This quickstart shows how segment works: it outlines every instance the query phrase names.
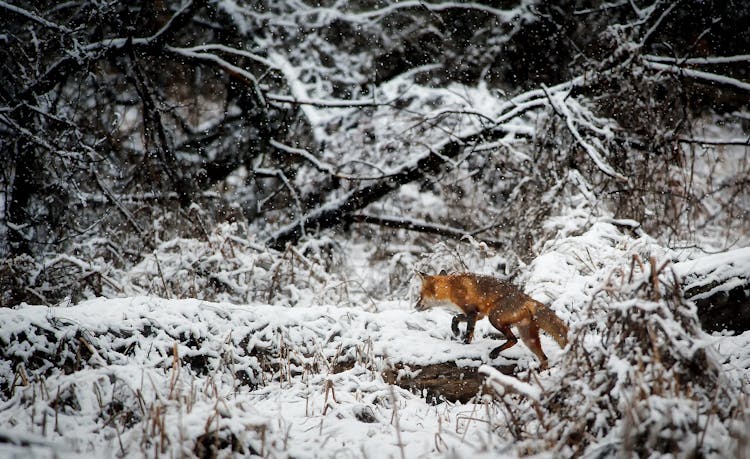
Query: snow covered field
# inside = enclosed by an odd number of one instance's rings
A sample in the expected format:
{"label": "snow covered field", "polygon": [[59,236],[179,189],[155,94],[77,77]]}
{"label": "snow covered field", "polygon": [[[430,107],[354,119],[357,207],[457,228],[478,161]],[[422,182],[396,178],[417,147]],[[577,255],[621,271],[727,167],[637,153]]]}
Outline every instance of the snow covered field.
{"label": "snow covered field", "polygon": [[[469,346],[452,336],[448,311],[415,312],[410,296],[366,305],[317,304],[312,289],[297,291],[299,305],[237,304],[140,296],[94,300],[54,308],[26,305],[0,311],[0,386],[4,394],[0,406],[0,454],[5,457],[183,457],[218,449],[221,457],[252,455],[267,457],[512,457],[534,452],[553,455],[573,455],[571,447],[551,441],[549,434],[565,437],[545,422],[554,421],[554,394],[565,394],[564,385],[575,384],[575,357],[584,349],[594,361],[604,355],[603,366],[592,371],[612,384],[610,396],[625,414],[628,394],[642,383],[654,384],[656,363],[636,346],[635,361],[619,354],[629,346],[607,341],[607,319],[619,311],[649,311],[674,335],[665,340],[654,327],[651,347],[680,345],[664,374],[676,378],[681,371],[681,359],[694,360],[697,352],[707,354],[706,361],[718,365],[716,375],[732,401],[717,392],[709,396],[725,414],[699,414],[697,431],[681,432],[681,441],[701,440],[710,456],[747,452],[747,392],[750,363],[750,332],[737,336],[710,336],[691,328],[696,310],[659,312],[664,303],[626,298],[597,301],[617,284],[626,284],[632,255],[670,257],[649,238],[625,236],[616,225],[604,220],[590,224],[585,232],[560,230],[560,235],[530,267],[525,280],[527,293],[550,304],[571,326],[572,343],[563,351],[545,334],[541,344],[551,358],[551,370],[538,372],[538,361],[520,342],[492,362],[487,356],[498,340],[487,321],[479,322],[475,339]],[[406,381],[419,375],[419,368],[448,363],[486,374],[492,390],[465,403],[431,399],[425,391],[408,391]],[[700,392],[679,402],[664,395],[648,398],[646,423],[678,433],[665,419],[702,409]],[[587,454],[626,448],[612,433],[593,440]],[[619,414],[596,412],[599,394],[580,393],[582,409],[603,419]],[[699,381],[668,382],[699,391],[705,388]],[[504,376],[492,367],[515,366],[515,378]],[[632,285],[643,275],[636,268]]]}
{"label": "snow covered field", "polygon": [[[117,455],[124,451],[136,456],[157,447],[148,445],[154,421],[164,432],[168,447],[161,452],[179,455],[182,448],[194,448],[190,440],[216,431],[223,442],[233,435],[246,451],[296,457],[334,456],[341,457],[379,457],[400,455],[399,437],[408,458],[458,448],[464,441],[488,441],[486,420],[471,422],[468,416],[480,406],[444,403],[433,406],[419,396],[385,383],[378,370],[387,366],[391,360],[422,365],[450,361],[475,367],[487,360],[488,343],[480,338],[468,346],[451,339],[448,315],[418,317],[406,303],[386,305],[384,311],[372,312],[331,306],[288,308],[260,305],[237,306],[190,300],[165,300],[141,297],[118,300],[96,300],[65,308],[28,307],[2,311],[2,342],[12,343],[10,353],[20,357],[57,350],[60,343],[67,343],[59,356],[64,368],[86,367],[66,376],[53,369],[39,369],[50,374],[40,383],[18,389],[2,408],[3,435],[28,439],[31,444],[58,445],[51,450]],[[111,420],[108,413],[116,402],[131,404],[130,420]],[[519,345],[508,357],[531,359]],[[62,324],[61,333],[44,336],[50,324]],[[174,365],[174,349],[186,364]],[[486,417],[486,406],[470,417]],[[3,376],[14,374],[6,360]],[[74,348],[85,355],[77,364]],[[19,340],[33,329],[38,335]],[[119,423],[134,425],[128,430]],[[87,343],[83,350],[76,341]]]}

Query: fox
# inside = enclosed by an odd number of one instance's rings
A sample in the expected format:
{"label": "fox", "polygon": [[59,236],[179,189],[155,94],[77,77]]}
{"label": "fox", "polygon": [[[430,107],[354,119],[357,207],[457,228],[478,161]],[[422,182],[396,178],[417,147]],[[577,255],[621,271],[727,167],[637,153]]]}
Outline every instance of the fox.
{"label": "fox", "polygon": [[468,273],[447,274],[444,270],[437,275],[430,275],[416,271],[422,282],[420,294],[415,310],[423,311],[436,307],[447,307],[459,313],[452,318],[451,329],[455,336],[460,337],[459,323],[467,322],[464,343],[470,343],[473,338],[476,321],[487,317],[491,324],[504,335],[506,341],[492,350],[489,355],[494,360],[501,352],[515,345],[519,339],[511,331],[511,325],[515,325],[524,343],[540,360],[542,370],[548,368],[548,359],[542,349],[539,337],[539,328],[550,334],[563,349],[568,343],[568,326],[548,306],[532,298],[515,285],[491,276]]}

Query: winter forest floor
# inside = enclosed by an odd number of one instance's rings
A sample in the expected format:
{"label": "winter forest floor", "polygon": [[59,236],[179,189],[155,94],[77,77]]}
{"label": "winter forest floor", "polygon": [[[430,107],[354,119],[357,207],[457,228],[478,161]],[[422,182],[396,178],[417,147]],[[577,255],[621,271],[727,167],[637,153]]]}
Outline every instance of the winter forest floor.
{"label": "winter forest floor", "polygon": [[[112,299],[96,299],[53,307],[23,305],[12,309],[0,309],[1,387],[7,397],[0,407],[0,453],[7,457],[156,457],[256,455],[267,457],[513,457],[533,452],[565,456],[582,452],[565,438],[581,419],[592,419],[588,429],[596,435],[597,423],[611,424],[591,441],[587,454],[628,450],[627,439],[643,435],[648,447],[665,453],[676,448],[671,442],[696,442],[679,447],[685,452],[703,443],[712,456],[747,453],[747,392],[750,363],[750,331],[736,336],[704,334],[695,324],[694,309],[666,311],[649,294],[637,301],[618,296],[617,290],[652,283],[648,267],[632,267],[632,254],[649,253],[674,262],[675,271],[696,271],[699,261],[680,262],[679,255],[660,248],[652,238],[625,234],[610,220],[580,221],[582,232],[568,224],[532,264],[525,278],[526,292],[548,303],[571,327],[572,343],[563,351],[545,334],[541,344],[550,357],[550,370],[540,371],[537,359],[521,342],[493,361],[487,356],[499,338],[487,321],[478,323],[474,342],[463,345],[450,331],[450,314],[444,310],[414,311],[414,287],[401,298],[379,302],[351,292],[351,305],[325,304],[326,285],[295,291],[294,305],[216,303],[195,299],[165,299],[151,295]],[[646,327],[651,338],[612,349],[612,311],[628,311],[635,323],[622,322],[615,327]],[[361,246],[351,247],[352,280],[383,281],[361,264],[366,255]],[[736,251],[731,265],[706,259],[705,265],[734,266],[734,275],[747,275],[748,251]],[[576,368],[581,351],[585,361],[604,362],[591,370]],[[178,260],[160,258],[167,278]],[[585,385],[576,396],[564,392],[579,384]],[[562,413],[581,410],[574,422]],[[572,407],[553,399],[571,396]],[[713,404],[712,410],[699,415],[703,403]],[[609,397],[611,406],[603,406],[599,397]],[[686,375],[697,379],[677,381]],[[622,356],[636,356],[635,363]]]}

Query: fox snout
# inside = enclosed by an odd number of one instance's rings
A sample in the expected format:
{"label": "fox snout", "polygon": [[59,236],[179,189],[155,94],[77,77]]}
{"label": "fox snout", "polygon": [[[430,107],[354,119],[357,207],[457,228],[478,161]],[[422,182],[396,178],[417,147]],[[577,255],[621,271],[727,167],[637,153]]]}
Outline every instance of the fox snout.
{"label": "fox snout", "polygon": [[423,311],[427,309],[428,309],[428,305],[424,302],[422,296],[420,296],[415,306],[415,309],[418,311]]}

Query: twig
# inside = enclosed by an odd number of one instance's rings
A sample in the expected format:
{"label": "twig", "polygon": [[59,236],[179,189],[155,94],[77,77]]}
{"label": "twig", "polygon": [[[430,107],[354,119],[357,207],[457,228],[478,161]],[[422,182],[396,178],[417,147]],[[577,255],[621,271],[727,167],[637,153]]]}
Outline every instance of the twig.
{"label": "twig", "polygon": [[162,282],[164,290],[165,296],[168,299],[170,299],[170,292],[163,274],[160,263],[158,259],[158,257],[155,251],[153,253],[156,266],[157,266],[157,271]]}
{"label": "twig", "polygon": [[284,172],[284,171],[280,169],[275,169],[257,168],[253,170],[254,174],[262,175],[268,177],[275,177],[279,179],[289,191],[293,198],[296,206],[301,212],[303,208],[297,192],[295,188]]}
{"label": "twig", "polygon": [[651,274],[651,279],[653,294],[653,298],[658,301],[661,298],[659,290],[658,276],[659,272],[656,267],[656,258],[653,256],[649,257],[649,262]]}
{"label": "twig", "polygon": [[332,166],[323,163],[319,160],[311,153],[304,149],[292,147],[273,139],[268,143],[279,151],[301,158],[307,161],[320,171],[330,175],[334,175]]}
{"label": "twig", "polygon": [[631,260],[630,273],[628,279],[628,283],[631,283],[633,278],[635,265],[637,262],[641,270],[641,272],[645,272],[645,268],[640,258],[637,254],[633,254]]}
{"label": "twig", "polygon": [[680,0],[672,2],[662,13],[659,17],[644,35],[641,40],[640,46],[644,46],[648,40],[658,29],[663,21],[669,14],[680,2]]}
{"label": "twig", "polygon": [[94,177],[98,186],[107,198],[120,212],[125,218],[128,223],[135,229],[144,245],[149,249],[153,249],[152,243],[147,236],[146,232],[138,225],[133,216],[119,201],[112,192],[103,182],[99,176],[98,173],[94,172]]}

